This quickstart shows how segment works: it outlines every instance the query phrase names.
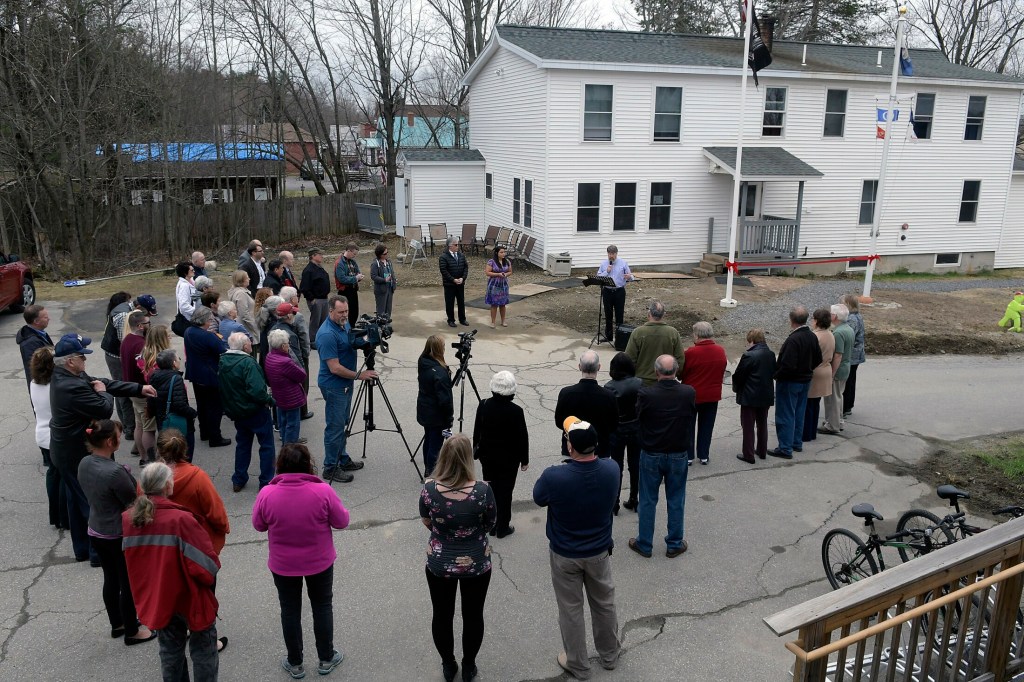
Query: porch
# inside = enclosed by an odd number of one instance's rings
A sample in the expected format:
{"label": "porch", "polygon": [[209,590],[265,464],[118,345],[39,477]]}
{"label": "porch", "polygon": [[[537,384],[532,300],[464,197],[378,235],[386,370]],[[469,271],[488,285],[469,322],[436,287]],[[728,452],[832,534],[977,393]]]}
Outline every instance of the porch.
{"label": "porch", "polygon": [[[806,180],[824,177],[822,173],[781,147],[750,147],[743,150],[742,167],[739,171],[741,183],[737,232],[736,261],[757,264],[741,266],[749,269],[769,266],[773,260],[790,260],[798,257],[805,185]],[[797,198],[792,217],[766,214],[760,209],[768,183],[797,182]],[[704,154],[710,161],[709,173],[736,176],[736,147],[704,147]],[[729,225],[717,226],[712,218],[709,222],[708,253],[716,251],[714,244],[723,229],[727,244]]]}

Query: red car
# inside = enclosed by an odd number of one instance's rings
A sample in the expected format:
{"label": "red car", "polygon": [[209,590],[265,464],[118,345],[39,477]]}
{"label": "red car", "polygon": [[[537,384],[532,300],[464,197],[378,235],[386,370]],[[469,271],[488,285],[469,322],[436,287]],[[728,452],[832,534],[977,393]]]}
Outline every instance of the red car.
{"label": "red car", "polygon": [[31,267],[20,260],[18,254],[5,255],[0,251],[0,310],[8,310],[12,312],[22,312],[25,307],[35,303],[36,295]]}

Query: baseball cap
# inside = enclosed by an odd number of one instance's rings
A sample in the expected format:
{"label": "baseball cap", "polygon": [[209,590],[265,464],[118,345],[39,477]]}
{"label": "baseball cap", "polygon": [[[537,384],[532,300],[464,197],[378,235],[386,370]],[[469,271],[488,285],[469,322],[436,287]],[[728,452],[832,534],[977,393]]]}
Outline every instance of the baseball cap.
{"label": "baseball cap", "polygon": [[308,257],[311,258],[316,255],[318,254],[322,254],[323,250],[319,248],[315,247],[308,250]]}
{"label": "baseball cap", "polygon": [[136,298],[135,305],[146,310],[150,316],[156,316],[157,314],[156,300],[152,295],[144,294]]}
{"label": "baseball cap", "polygon": [[91,339],[77,334],[66,334],[60,338],[56,344],[54,350],[54,355],[59,358],[79,354],[90,354],[94,352],[86,347],[91,344]]}
{"label": "baseball cap", "polygon": [[582,420],[574,416],[569,416],[563,422],[563,430],[567,438],[575,451],[581,454],[590,454],[595,450],[598,440],[596,431],[590,423]]}
{"label": "baseball cap", "polygon": [[280,317],[299,312],[299,308],[291,304],[292,303],[283,302],[277,306],[276,310],[276,314]]}

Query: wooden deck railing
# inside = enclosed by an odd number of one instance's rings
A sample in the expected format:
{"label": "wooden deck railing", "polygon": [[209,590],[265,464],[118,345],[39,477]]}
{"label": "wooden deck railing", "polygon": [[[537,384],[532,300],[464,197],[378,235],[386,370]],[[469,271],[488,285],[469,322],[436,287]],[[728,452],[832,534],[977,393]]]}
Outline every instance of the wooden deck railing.
{"label": "wooden deck railing", "polygon": [[739,251],[740,259],[763,257],[782,257],[791,258],[796,256],[798,248],[799,232],[799,223],[796,219],[783,218],[772,216],[767,216],[760,220],[743,220],[740,226],[740,238]]}
{"label": "wooden deck railing", "polygon": [[798,638],[784,646],[796,655],[792,678],[799,682],[885,680],[997,682],[1014,679],[1024,670],[1024,617],[1020,610],[1024,571],[1024,518],[1019,518],[841,589],[764,618],[766,625],[779,636],[797,631]]}

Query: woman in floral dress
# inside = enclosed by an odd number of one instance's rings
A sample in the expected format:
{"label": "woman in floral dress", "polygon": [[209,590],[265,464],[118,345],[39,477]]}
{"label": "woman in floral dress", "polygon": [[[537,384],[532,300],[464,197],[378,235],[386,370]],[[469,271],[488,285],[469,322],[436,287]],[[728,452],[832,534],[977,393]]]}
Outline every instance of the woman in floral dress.
{"label": "woman in floral dress", "polygon": [[488,534],[496,521],[496,506],[493,492],[487,484],[476,480],[471,441],[466,435],[458,434],[448,439],[441,449],[434,471],[434,478],[426,481],[422,490],[419,503],[421,521],[430,531],[425,572],[433,608],[432,633],[435,646],[441,657],[443,675],[446,682],[453,681],[459,668],[455,658],[453,626],[456,592],[461,590],[463,623],[462,644],[462,680],[469,682],[477,677],[476,657],[481,646],[484,632],[483,610],[491,575],[491,564]]}
{"label": "woman in floral dress", "polygon": [[485,303],[490,306],[491,329],[495,328],[496,314],[500,310],[501,326],[506,327],[506,306],[509,301],[509,285],[507,280],[512,272],[511,262],[507,257],[507,250],[505,246],[499,245],[494,248],[493,258],[487,261],[486,274],[488,278],[485,299]]}

